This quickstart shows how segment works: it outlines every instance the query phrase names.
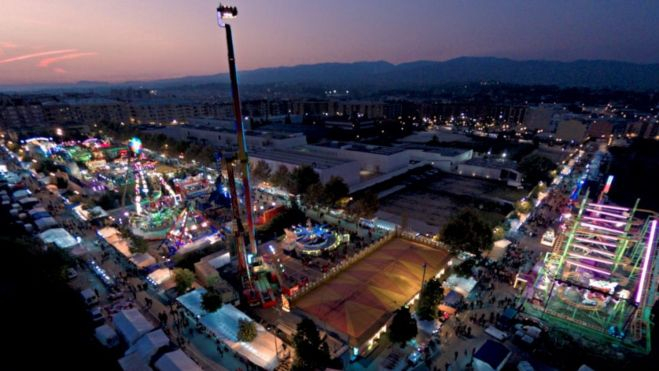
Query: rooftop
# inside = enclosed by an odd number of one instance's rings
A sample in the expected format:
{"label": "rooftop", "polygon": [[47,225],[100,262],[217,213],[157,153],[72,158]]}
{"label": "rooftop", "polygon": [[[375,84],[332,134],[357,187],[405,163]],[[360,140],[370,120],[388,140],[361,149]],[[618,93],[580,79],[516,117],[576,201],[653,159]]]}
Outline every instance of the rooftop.
{"label": "rooftop", "polygon": [[344,159],[333,157],[327,157],[313,152],[307,147],[299,147],[292,149],[273,149],[257,151],[257,150],[250,153],[251,157],[259,159],[281,162],[298,166],[303,165],[311,165],[315,168],[320,169],[327,169],[352,162],[352,160]]}
{"label": "rooftop", "polygon": [[357,143],[353,143],[334,141],[325,141],[314,145],[330,148],[342,149],[350,151],[370,153],[382,155],[390,155],[402,152],[406,149],[405,148],[397,147],[380,146],[376,145],[372,145]]}
{"label": "rooftop", "polygon": [[454,148],[450,147],[445,147],[433,146],[424,144],[408,143],[409,144],[404,144],[400,146],[400,148],[421,150],[425,152],[437,153],[443,156],[452,157],[457,156],[469,151],[469,149]]}
{"label": "rooftop", "polygon": [[380,248],[329,281],[295,301],[295,307],[349,338],[351,345],[356,346],[371,338],[389,319],[393,312],[412,299],[420,289],[425,263],[426,265],[426,278],[432,277],[443,268],[449,259],[448,252],[407,240],[397,238],[386,243]]}
{"label": "rooftop", "polygon": [[482,167],[502,169],[517,169],[517,164],[515,161],[498,158],[495,159],[482,157],[473,158],[465,162],[466,165],[478,166]]}

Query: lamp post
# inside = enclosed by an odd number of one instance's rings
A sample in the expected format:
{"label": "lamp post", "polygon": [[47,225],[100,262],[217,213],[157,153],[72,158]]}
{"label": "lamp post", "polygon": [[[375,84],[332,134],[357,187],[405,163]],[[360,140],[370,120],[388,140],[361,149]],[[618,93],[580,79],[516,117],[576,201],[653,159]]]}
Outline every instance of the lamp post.
{"label": "lamp post", "polygon": [[426,273],[427,263],[424,262],[422,266],[423,266],[423,271],[421,283],[421,290],[423,290],[424,283],[425,281],[425,277]]}

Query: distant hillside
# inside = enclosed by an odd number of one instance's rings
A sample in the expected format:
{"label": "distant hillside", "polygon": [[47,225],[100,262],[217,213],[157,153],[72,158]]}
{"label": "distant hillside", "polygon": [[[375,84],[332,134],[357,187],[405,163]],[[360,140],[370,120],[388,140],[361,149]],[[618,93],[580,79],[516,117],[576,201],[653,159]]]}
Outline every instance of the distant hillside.
{"label": "distant hillside", "polygon": [[[571,62],[563,62],[536,60],[518,61],[503,58],[483,57],[463,57],[441,62],[431,61],[418,61],[395,65],[384,61],[345,63],[328,63],[267,68],[238,72],[241,84],[302,83],[312,83],[330,86],[338,84],[354,86],[365,85],[384,87],[411,87],[455,83],[489,81],[525,85],[554,85],[565,87],[609,88],[628,90],[638,90],[659,89],[659,64],[639,64],[624,62],[596,60],[583,60]],[[135,81],[111,85],[115,86],[131,86],[140,85],[154,87],[181,85],[191,85],[229,82],[227,73],[214,75],[186,77],[151,81]],[[83,84],[57,85],[58,88],[89,88],[94,84],[88,82]],[[109,87],[104,83],[96,83],[100,87]]]}

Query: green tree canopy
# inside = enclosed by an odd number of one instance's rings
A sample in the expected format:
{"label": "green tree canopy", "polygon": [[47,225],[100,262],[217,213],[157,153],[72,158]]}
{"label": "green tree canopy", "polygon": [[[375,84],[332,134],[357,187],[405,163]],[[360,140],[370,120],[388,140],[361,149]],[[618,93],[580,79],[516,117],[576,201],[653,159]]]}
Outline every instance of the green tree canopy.
{"label": "green tree canopy", "polygon": [[257,334],[257,330],[254,321],[239,319],[239,326],[237,336],[238,340],[244,342],[252,342],[256,338]]}
{"label": "green tree canopy", "polygon": [[336,176],[332,176],[329,180],[324,186],[323,199],[324,203],[328,206],[333,206],[340,200],[345,197],[349,196],[349,188],[342,178]]}
{"label": "green tree canopy", "polygon": [[352,202],[348,205],[348,212],[353,215],[357,217],[366,218],[372,218],[377,211],[379,207],[379,201],[377,196],[374,192],[366,191],[363,195],[356,200]]}
{"label": "green tree canopy", "polygon": [[425,283],[424,287],[421,291],[417,308],[417,317],[423,320],[431,320],[436,318],[438,308],[437,308],[443,298],[443,289],[439,280],[434,278]]}
{"label": "green tree canopy", "polygon": [[305,193],[302,196],[302,200],[306,206],[327,206],[328,202],[326,198],[326,190],[322,183],[318,182],[309,186]]}
{"label": "green tree canopy", "polygon": [[191,286],[195,279],[195,274],[191,270],[184,268],[178,268],[174,270],[174,276],[176,285],[176,289],[179,294],[185,293]]}
{"label": "green tree canopy", "polygon": [[477,213],[469,209],[465,209],[444,225],[440,233],[442,241],[451,247],[454,253],[465,251],[475,254],[479,254],[487,250],[491,249],[493,242],[493,235],[492,230],[485,221],[483,221]]}
{"label": "green tree canopy", "polygon": [[294,335],[293,342],[296,353],[296,359],[291,370],[303,371],[310,370],[325,370],[330,361],[329,349],[325,340],[320,338],[319,332],[314,322],[309,319],[305,318],[298,323],[296,334]]}
{"label": "green tree canopy", "polygon": [[553,161],[543,156],[533,154],[523,158],[518,165],[518,170],[523,174],[523,182],[525,186],[530,187],[537,185],[540,181],[547,182],[551,181],[550,171],[556,167]]}
{"label": "green tree canopy", "polygon": [[307,165],[297,167],[291,174],[292,182],[292,187],[289,191],[294,194],[304,194],[311,185],[315,184],[320,182],[320,178],[318,174],[311,166]]}
{"label": "green tree canopy", "polygon": [[132,233],[130,233],[130,238],[131,242],[130,247],[130,251],[135,254],[136,253],[146,253],[148,250],[148,245],[147,241],[143,238]]}
{"label": "green tree canopy", "polygon": [[212,313],[220,309],[223,303],[222,298],[220,294],[216,289],[211,288],[202,295],[202,301],[201,303],[202,309],[208,313]]}
{"label": "green tree canopy", "polygon": [[405,343],[417,335],[417,325],[408,308],[406,307],[402,307],[395,312],[395,313],[390,326],[388,334],[389,338],[392,343],[398,343],[401,347],[405,345]]}
{"label": "green tree canopy", "polygon": [[473,276],[473,269],[476,264],[476,260],[472,258],[464,261],[460,264],[456,266],[454,270],[455,274],[459,276],[468,278]]}
{"label": "green tree canopy", "polygon": [[268,180],[271,176],[272,170],[269,164],[263,160],[259,160],[252,168],[252,176],[255,180],[259,182]]}
{"label": "green tree canopy", "polygon": [[280,165],[270,178],[270,182],[275,186],[286,190],[290,192],[293,187],[292,182],[292,178],[291,174],[286,166]]}

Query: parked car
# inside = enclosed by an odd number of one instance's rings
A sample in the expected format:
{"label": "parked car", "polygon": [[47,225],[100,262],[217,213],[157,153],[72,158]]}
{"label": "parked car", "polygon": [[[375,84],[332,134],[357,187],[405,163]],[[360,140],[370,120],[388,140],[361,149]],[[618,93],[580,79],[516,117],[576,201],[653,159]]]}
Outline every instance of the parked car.
{"label": "parked car", "polygon": [[67,270],[66,268],[66,276],[68,280],[70,280],[75,279],[78,275],[78,273],[76,269],[72,268],[68,268]]}
{"label": "parked car", "polygon": [[101,309],[99,306],[95,306],[89,310],[89,313],[94,323],[104,321],[104,317]]}
{"label": "parked car", "polygon": [[82,290],[80,294],[84,302],[87,306],[90,306],[98,304],[99,300],[98,296],[95,293],[91,288],[86,288],[88,289]]}

